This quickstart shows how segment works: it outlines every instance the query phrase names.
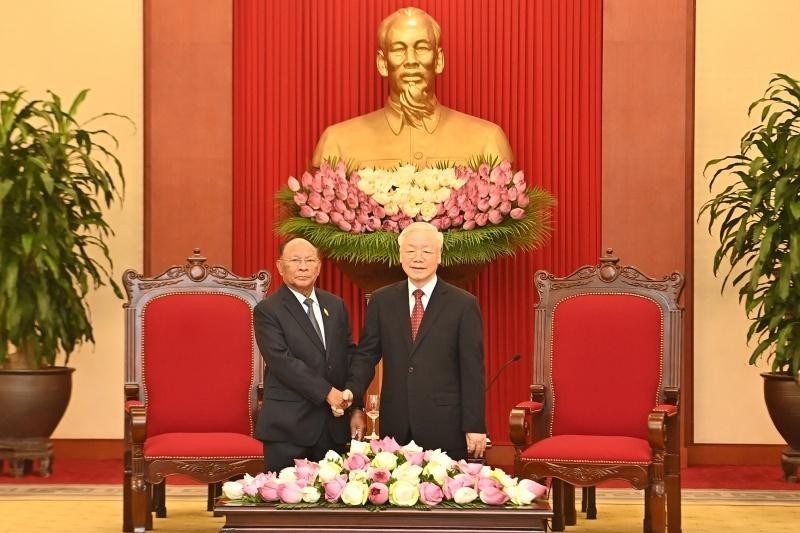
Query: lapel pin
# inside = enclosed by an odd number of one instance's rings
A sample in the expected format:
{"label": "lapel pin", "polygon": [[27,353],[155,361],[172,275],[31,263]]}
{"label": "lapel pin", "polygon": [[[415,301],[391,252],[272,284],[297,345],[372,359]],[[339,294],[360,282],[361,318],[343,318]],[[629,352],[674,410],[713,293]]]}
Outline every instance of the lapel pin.
{"label": "lapel pin", "polygon": [[328,311],[327,308],[323,308],[323,313],[324,311],[325,316],[330,316]]}

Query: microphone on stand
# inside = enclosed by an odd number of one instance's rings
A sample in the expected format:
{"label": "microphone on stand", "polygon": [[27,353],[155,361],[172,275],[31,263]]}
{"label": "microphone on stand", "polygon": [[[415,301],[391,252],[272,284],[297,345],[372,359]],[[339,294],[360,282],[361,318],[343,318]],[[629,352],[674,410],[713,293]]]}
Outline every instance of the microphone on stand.
{"label": "microphone on stand", "polygon": [[[488,391],[494,383],[505,370],[507,367],[521,359],[521,354],[516,353],[500,367],[486,386],[483,393],[489,392]],[[483,458],[475,458],[469,457],[466,461],[486,464],[485,454]],[[486,450],[491,449],[492,445],[489,435],[487,433],[486,440]]]}
{"label": "microphone on stand", "polygon": [[521,359],[521,355],[518,353],[516,353],[507,361],[502,365],[494,375],[485,388],[485,392],[487,392],[508,366],[517,361]]}

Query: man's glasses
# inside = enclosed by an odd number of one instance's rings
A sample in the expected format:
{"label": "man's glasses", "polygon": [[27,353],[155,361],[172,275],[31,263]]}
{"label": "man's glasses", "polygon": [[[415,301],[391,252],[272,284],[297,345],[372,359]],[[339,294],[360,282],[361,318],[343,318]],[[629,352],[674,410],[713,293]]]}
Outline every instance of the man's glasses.
{"label": "man's glasses", "polygon": [[308,258],[304,259],[300,258],[292,258],[288,259],[280,259],[285,263],[287,263],[294,268],[296,268],[305,265],[312,267],[319,263],[319,259],[313,258]]}

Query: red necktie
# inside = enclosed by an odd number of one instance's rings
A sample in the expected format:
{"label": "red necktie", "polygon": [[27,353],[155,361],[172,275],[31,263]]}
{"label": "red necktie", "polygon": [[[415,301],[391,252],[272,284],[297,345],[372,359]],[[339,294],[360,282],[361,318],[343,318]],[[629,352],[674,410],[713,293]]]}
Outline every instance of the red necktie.
{"label": "red necktie", "polygon": [[424,308],[422,302],[423,291],[421,289],[417,289],[412,293],[415,298],[415,302],[413,310],[411,314],[411,331],[412,341],[415,341],[424,313]]}

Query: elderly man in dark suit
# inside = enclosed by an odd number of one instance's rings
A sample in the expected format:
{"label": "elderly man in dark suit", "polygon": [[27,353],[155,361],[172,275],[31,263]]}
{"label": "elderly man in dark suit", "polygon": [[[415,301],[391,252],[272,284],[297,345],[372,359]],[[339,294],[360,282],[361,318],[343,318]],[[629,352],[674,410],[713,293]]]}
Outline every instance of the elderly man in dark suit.
{"label": "elderly man in dark suit", "polygon": [[381,400],[381,434],[395,437],[400,442],[414,441],[425,449],[441,448],[455,459],[483,456],[486,444],[482,321],[476,297],[436,277],[436,271],[441,259],[443,236],[433,225],[423,222],[415,222],[406,227],[399,236],[400,258],[407,280],[381,288],[372,295],[367,308],[366,320],[347,386],[357,397],[361,396],[373,377],[375,364],[383,358],[383,374]]}
{"label": "elderly man in dark suit", "polygon": [[349,405],[350,392],[344,399],[342,393],[348,373],[348,366],[353,348],[348,313],[341,298],[313,286],[320,272],[320,260],[317,249],[304,239],[294,238],[283,245],[276,267],[285,282],[274,294],[260,302],[254,309],[255,338],[266,364],[263,405],[257,421],[255,436],[264,442],[266,470],[276,472],[287,466],[293,466],[295,458],[321,459],[328,449],[342,450],[351,435],[344,411]]}

